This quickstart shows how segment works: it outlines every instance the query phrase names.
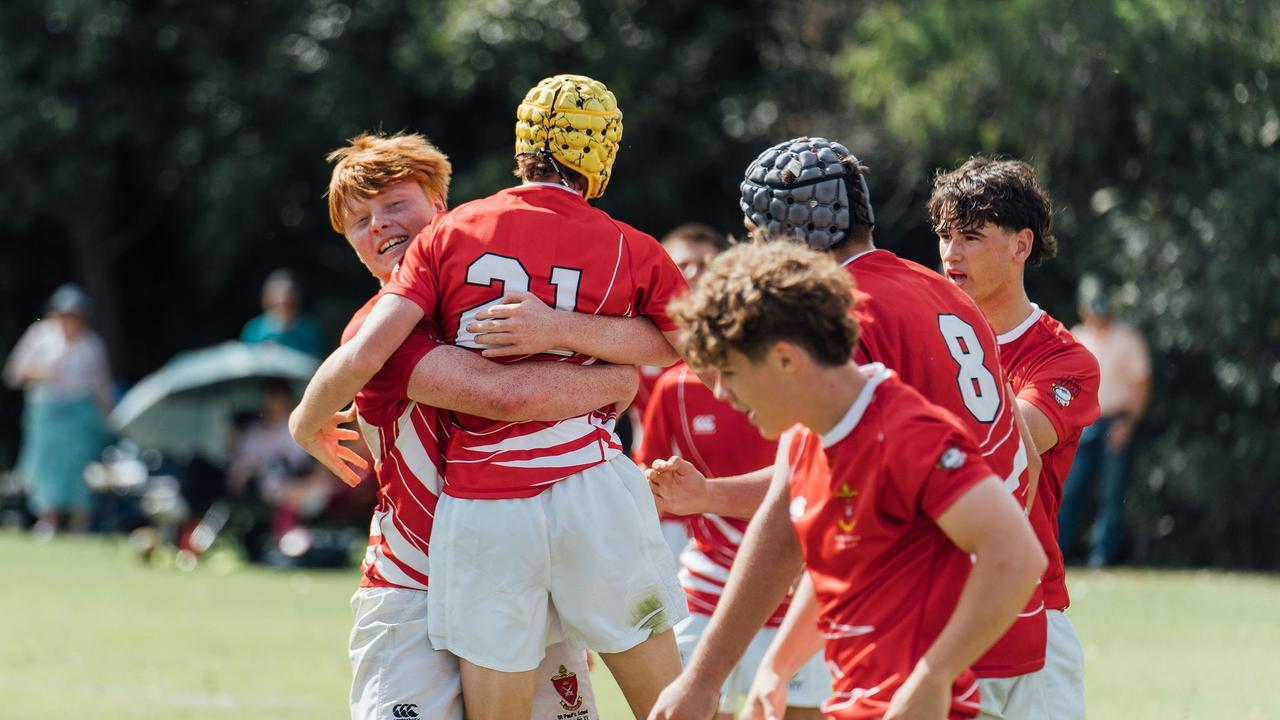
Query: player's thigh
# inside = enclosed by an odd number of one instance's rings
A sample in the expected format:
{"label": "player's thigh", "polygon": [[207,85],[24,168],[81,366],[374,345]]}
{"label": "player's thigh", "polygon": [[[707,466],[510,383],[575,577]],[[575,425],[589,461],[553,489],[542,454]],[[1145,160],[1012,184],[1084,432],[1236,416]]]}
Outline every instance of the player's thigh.
{"label": "player's thigh", "polygon": [[475,665],[503,672],[525,672],[537,668],[547,644],[550,624],[546,578],[549,574],[546,520],[541,498],[474,500],[442,496],[437,506],[431,544],[431,582],[429,594],[429,630],[433,647],[449,651]]}
{"label": "player's thigh", "polygon": [[1042,717],[1065,720],[1083,720],[1085,716],[1084,671],[1084,658],[1082,648],[1072,623],[1062,611],[1051,610],[1046,613],[1048,625],[1045,668],[1041,671],[1041,687],[1044,706],[1047,711]]}
{"label": "player's thigh", "polygon": [[547,647],[546,654],[536,673],[532,720],[598,720],[600,716],[597,708],[586,657],[586,651],[564,642],[559,642]]}
{"label": "player's thigh", "polygon": [[543,494],[547,499],[551,539],[551,594],[568,640],[602,653],[619,654],[667,631],[688,614],[687,602],[676,577],[676,566],[661,532],[651,492],[640,471],[623,456],[565,479]]}
{"label": "player's thigh", "polygon": [[461,720],[463,711],[458,661],[451,653],[433,650],[428,640],[426,591],[392,588],[361,588],[352,598],[354,622],[349,641],[349,654],[352,664],[353,678],[350,696],[350,712],[353,720],[396,720],[415,717]]}

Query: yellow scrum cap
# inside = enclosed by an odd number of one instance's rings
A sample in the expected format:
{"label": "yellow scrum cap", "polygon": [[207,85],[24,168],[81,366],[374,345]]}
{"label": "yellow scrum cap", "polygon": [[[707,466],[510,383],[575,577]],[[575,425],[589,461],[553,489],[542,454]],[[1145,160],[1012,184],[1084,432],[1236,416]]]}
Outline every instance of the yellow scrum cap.
{"label": "yellow scrum cap", "polygon": [[561,74],[544,79],[529,91],[517,110],[515,153],[519,155],[548,151],[557,162],[582,174],[588,181],[587,200],[601,197],[607,186],[622,135],[622,114],[613,95],[603,83],[582,75]]}

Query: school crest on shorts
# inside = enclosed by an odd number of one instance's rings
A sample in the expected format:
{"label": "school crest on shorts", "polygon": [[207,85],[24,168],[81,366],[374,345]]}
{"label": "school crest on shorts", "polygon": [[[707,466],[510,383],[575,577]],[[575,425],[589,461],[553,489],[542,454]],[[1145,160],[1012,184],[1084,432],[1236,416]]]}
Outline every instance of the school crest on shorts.
{"label": "school crest on shorts", "polygon": [[575,673],[569,672],[564,665],[560,665],[558,673],[551,678],[552,685],[560,697],[560,702],[563,708],[570,711],[576,710],[582,706],[583,700],[579,693],[578,679]]}

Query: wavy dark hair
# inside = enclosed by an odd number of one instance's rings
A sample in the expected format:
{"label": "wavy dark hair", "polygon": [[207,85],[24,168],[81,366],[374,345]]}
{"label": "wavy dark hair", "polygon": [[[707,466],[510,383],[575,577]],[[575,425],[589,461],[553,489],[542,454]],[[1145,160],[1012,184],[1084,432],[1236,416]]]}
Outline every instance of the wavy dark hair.
{"label": "wavy dark hair", "polygon": [[1014,232],[1029,228],[1033,234],[1033,244],[1026,264],[1034,267],[1057,255],[1057,239],[1052,233],[1053,215],[1051,199],[1038,182],[1033,168],[1026,161],[1004,160],[987,156],[974,156],[958,168],[949,172],[939,172],[934,179],[932,195],[927,206],[934,232],[967,231],[989,223]]}

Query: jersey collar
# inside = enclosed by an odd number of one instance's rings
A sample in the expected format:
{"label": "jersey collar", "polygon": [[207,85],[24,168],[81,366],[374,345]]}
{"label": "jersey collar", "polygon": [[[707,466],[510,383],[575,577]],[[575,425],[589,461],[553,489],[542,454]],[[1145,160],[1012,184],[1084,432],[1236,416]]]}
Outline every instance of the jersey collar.
{"label": "jersey collar", "polygon": [[841,267],[847,267],[855,261],[869,254],[877,252],[886,251],[882,248],[872,247],[848,258],[843,262],[841,263]]}
{"label": "jersey collar", "polygon": [[1019,325],[1005,333],[1001,334],[997,336],[997,345],[1003,345],[1012,342],[1020,337],[1039,320],[1043,313],[1040,307],[1034,303],[1031,303],[1032,311]]}
{"label": "jersey collar", "polygon": [[521,187],[546,187],[558,189],[569,193],[577,197],[582,198],[581,194],[577,191],[564,185],[559,183],[536,181],[526,181],[522,183]]}
{"label": "jersey collar", "polygon": [[854,402],[833,428],[820,436],[823,447],[827,448],[843,440],[855,429],[873,398],[874,391],[879,384],[893,375],[893,371],[888,369],[881,363],[871,363],[858,368],[865,375],[867,381]]}

